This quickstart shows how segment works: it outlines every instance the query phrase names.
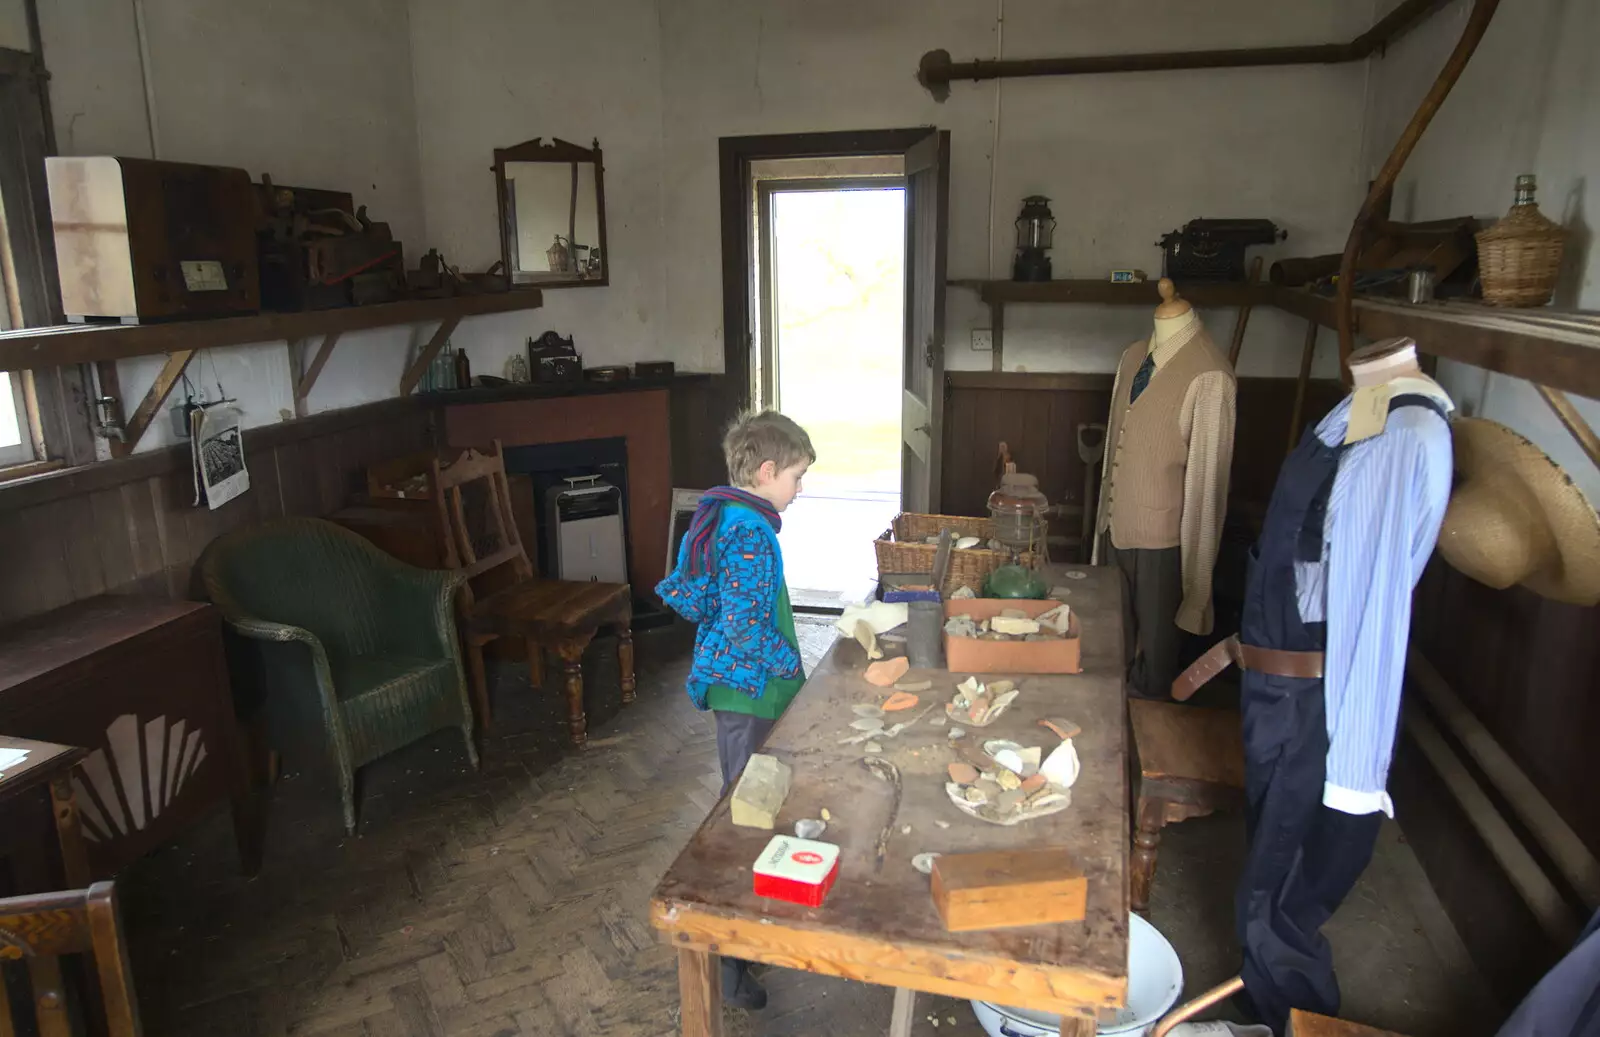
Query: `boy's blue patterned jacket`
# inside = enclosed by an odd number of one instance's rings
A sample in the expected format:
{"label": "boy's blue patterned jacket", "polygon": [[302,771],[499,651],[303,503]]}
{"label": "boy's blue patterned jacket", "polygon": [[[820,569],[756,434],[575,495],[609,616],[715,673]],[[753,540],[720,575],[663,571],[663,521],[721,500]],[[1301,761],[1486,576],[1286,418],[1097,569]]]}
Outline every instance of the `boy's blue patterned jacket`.
{"label": "boy's blue patterned jacket", "polygon": [[795,676],[803,672],[798,650],[779,632],[775,613],[784,576],[779,543],[768,521],[752,509],[732,502],[724,504],[714,543],[716,571],[689,577],[685,562],[689,538],[681,543],[675,571],[655,587],[665,604],[690,621],[699,624],[688,682],[688,692],[697,709],[706,709],[706,694],[712,685],[726,686],[758,699],[770,678]]}

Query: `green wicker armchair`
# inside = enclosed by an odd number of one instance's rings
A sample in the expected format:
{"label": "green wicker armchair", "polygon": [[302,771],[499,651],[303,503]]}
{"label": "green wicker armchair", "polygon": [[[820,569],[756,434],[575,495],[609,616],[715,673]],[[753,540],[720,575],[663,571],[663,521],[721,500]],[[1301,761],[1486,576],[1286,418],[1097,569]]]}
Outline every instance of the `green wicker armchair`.
{"label": "green wicker armchair", "polygon": [[349,530],[322,519],[284,519],[219,537],[206,548],[199,565],[207,592],[236,636],[230,639],[230,664],[242,713],[261,713],[270,745],[284,751],[320,734],[338,777],[346,831],[353,833],[356,825],[355,769],[438,730],[459,727],[472,766],[478,767],[473,725],[454,620],[453,599],[461,578],[454,572],[421,569],[400,562]]}

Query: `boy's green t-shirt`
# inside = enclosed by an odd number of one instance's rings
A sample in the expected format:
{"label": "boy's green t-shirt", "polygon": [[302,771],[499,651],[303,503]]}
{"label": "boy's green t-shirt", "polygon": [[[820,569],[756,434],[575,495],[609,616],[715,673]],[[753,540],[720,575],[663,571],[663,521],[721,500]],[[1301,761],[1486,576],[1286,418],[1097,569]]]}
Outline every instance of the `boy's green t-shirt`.
{"label": "boy's green t-shirt", "polygon": [[[764,719],[774,720],[779,718],[804,684],[806,679],[802,676],[769,679],[761,696],[755,699],[741,691],[721,685],[713,685],[708,689],[706,700],[709,710],[748,714]],[[779,631],[789,643],[799,650],[791,603],[786,585],[781,583],[775,618]]]}

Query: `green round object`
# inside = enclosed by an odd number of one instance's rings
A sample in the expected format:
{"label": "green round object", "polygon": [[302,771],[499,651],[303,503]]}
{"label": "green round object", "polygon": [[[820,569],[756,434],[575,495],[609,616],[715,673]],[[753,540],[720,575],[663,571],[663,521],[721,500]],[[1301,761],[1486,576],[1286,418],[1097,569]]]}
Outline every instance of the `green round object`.
{"label": "green round object", "polygon": [[1047,589],[1043,581],[1034,571],[1015,564],[1007,564],[999,567],[989,574],[984,583],[984,596],[991,598],[1014,599],[1039,599],[1046,595]]}

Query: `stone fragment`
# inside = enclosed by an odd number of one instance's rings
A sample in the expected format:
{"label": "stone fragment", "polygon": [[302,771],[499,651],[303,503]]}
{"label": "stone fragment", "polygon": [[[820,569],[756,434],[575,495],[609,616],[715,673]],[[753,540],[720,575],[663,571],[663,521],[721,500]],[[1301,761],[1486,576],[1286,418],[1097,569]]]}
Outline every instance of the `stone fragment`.
{"label": "stone fragment", "polygon": [[983,795],[985,801],[998,796],[1000,792],[1004,790],[1000,782],[988,777],[981,777],[971,786]]}
{"label": "stone fragment", "polygon": [[827,827],[826,822],[818,819],[807,818],[795,821],[794,830],[796,836],[803,839],[815,839],[821,836]]}
{"label": "stone fragment", "polygon": [[[981,541],[979,537],[973,536],[964,536],[955,541],[953,546],[957,549],[962,550],[970,549],[978,546]],[[937,537],[933,540],[937,544]]]}
{"label": "stone fragment", "polygon": [[1003,813],[1013,812],[1022,804],[1027,795],[1019,788],[1002,792],[996,800],[996,806]]}
{"label": "stone fragment", "polygon": [[947,739],[954,740],[962,738],[966,735],[966,731],[962,728],[957,726],[951,726],[947,732]]}
{"label": "stone fragment", "polygon": [[963,785],[970,785],[977,781],[979,775],[977,769],[968,763],[957,761],[948,765],[947,772],[951,780]]}
{"label": "stone fragment", "polygon": [[891,686],[909,671],[909,662],[906,657],[901,656],[872,663],[866,668],[865,677],[870,683],[882,687]]}
{"label": "stone fragment", "polygon": [[1015,682],[1008,680],[997,680],[990,682],[987,686],[988,690],[994,695],[999,696],[1004,694],[1016,687]]}
{"label": "stone fragment", "polygon": [[1020,776],[1009,770],[1003,768],[995,772],[995,780],[1000,787],[1005,790],[1019,789],[1021,784]]}
{"label": "stone fragment", "polygon": [[881,717],[883,711],[881,707],[875,704],[866,703],[852,705],[852,710],[858,717],[867,718]]}
{"label": "stone fragment", "polygon": [[949,595],[950,600],[960,600],[971,599],[976,597],[975,593],[972,588],[963,585]]}
{"label": "stone fragment", "polygon": [[850,726],[856,730],[866,732],[876,732],[882,730],[884,726],[884,722],[881,718],[869,717],[862,717],[852,722]]}
{"label": "stone fragment", "polygon": [[789,791],[792,773],[789,765],[767,754],[758,753],[751,756],[735,788],[731,801],[732,822],[737,825],[771,830],[775,827],[776,817]]}
{"label": "stone fragment", "polygon": [[924,852],[914,856],[911,863],[914,869],[925,875],[931,875],[934,859],[941,855],[936,852]]}
{"label": "stone fragment", "polygon": [[932,686],[932,681],[928,680],[922,680],[920,681],[903,681],[895,683],[894,688],[900,691],[911,692],[918,692],[929,690]]}
{"label": "stone fragment", "polygon": [[1063,601],[1071,594],[1071,589],[1063,586],[1052,587],[1049,593],[1049,597],[1054,600]]}
{"label": "stone fragment", "polygon": [[883,748],[881,744],[875,741],[867,741],[863,747],[865,752],[871,754],[878,754],[882,752]]}

